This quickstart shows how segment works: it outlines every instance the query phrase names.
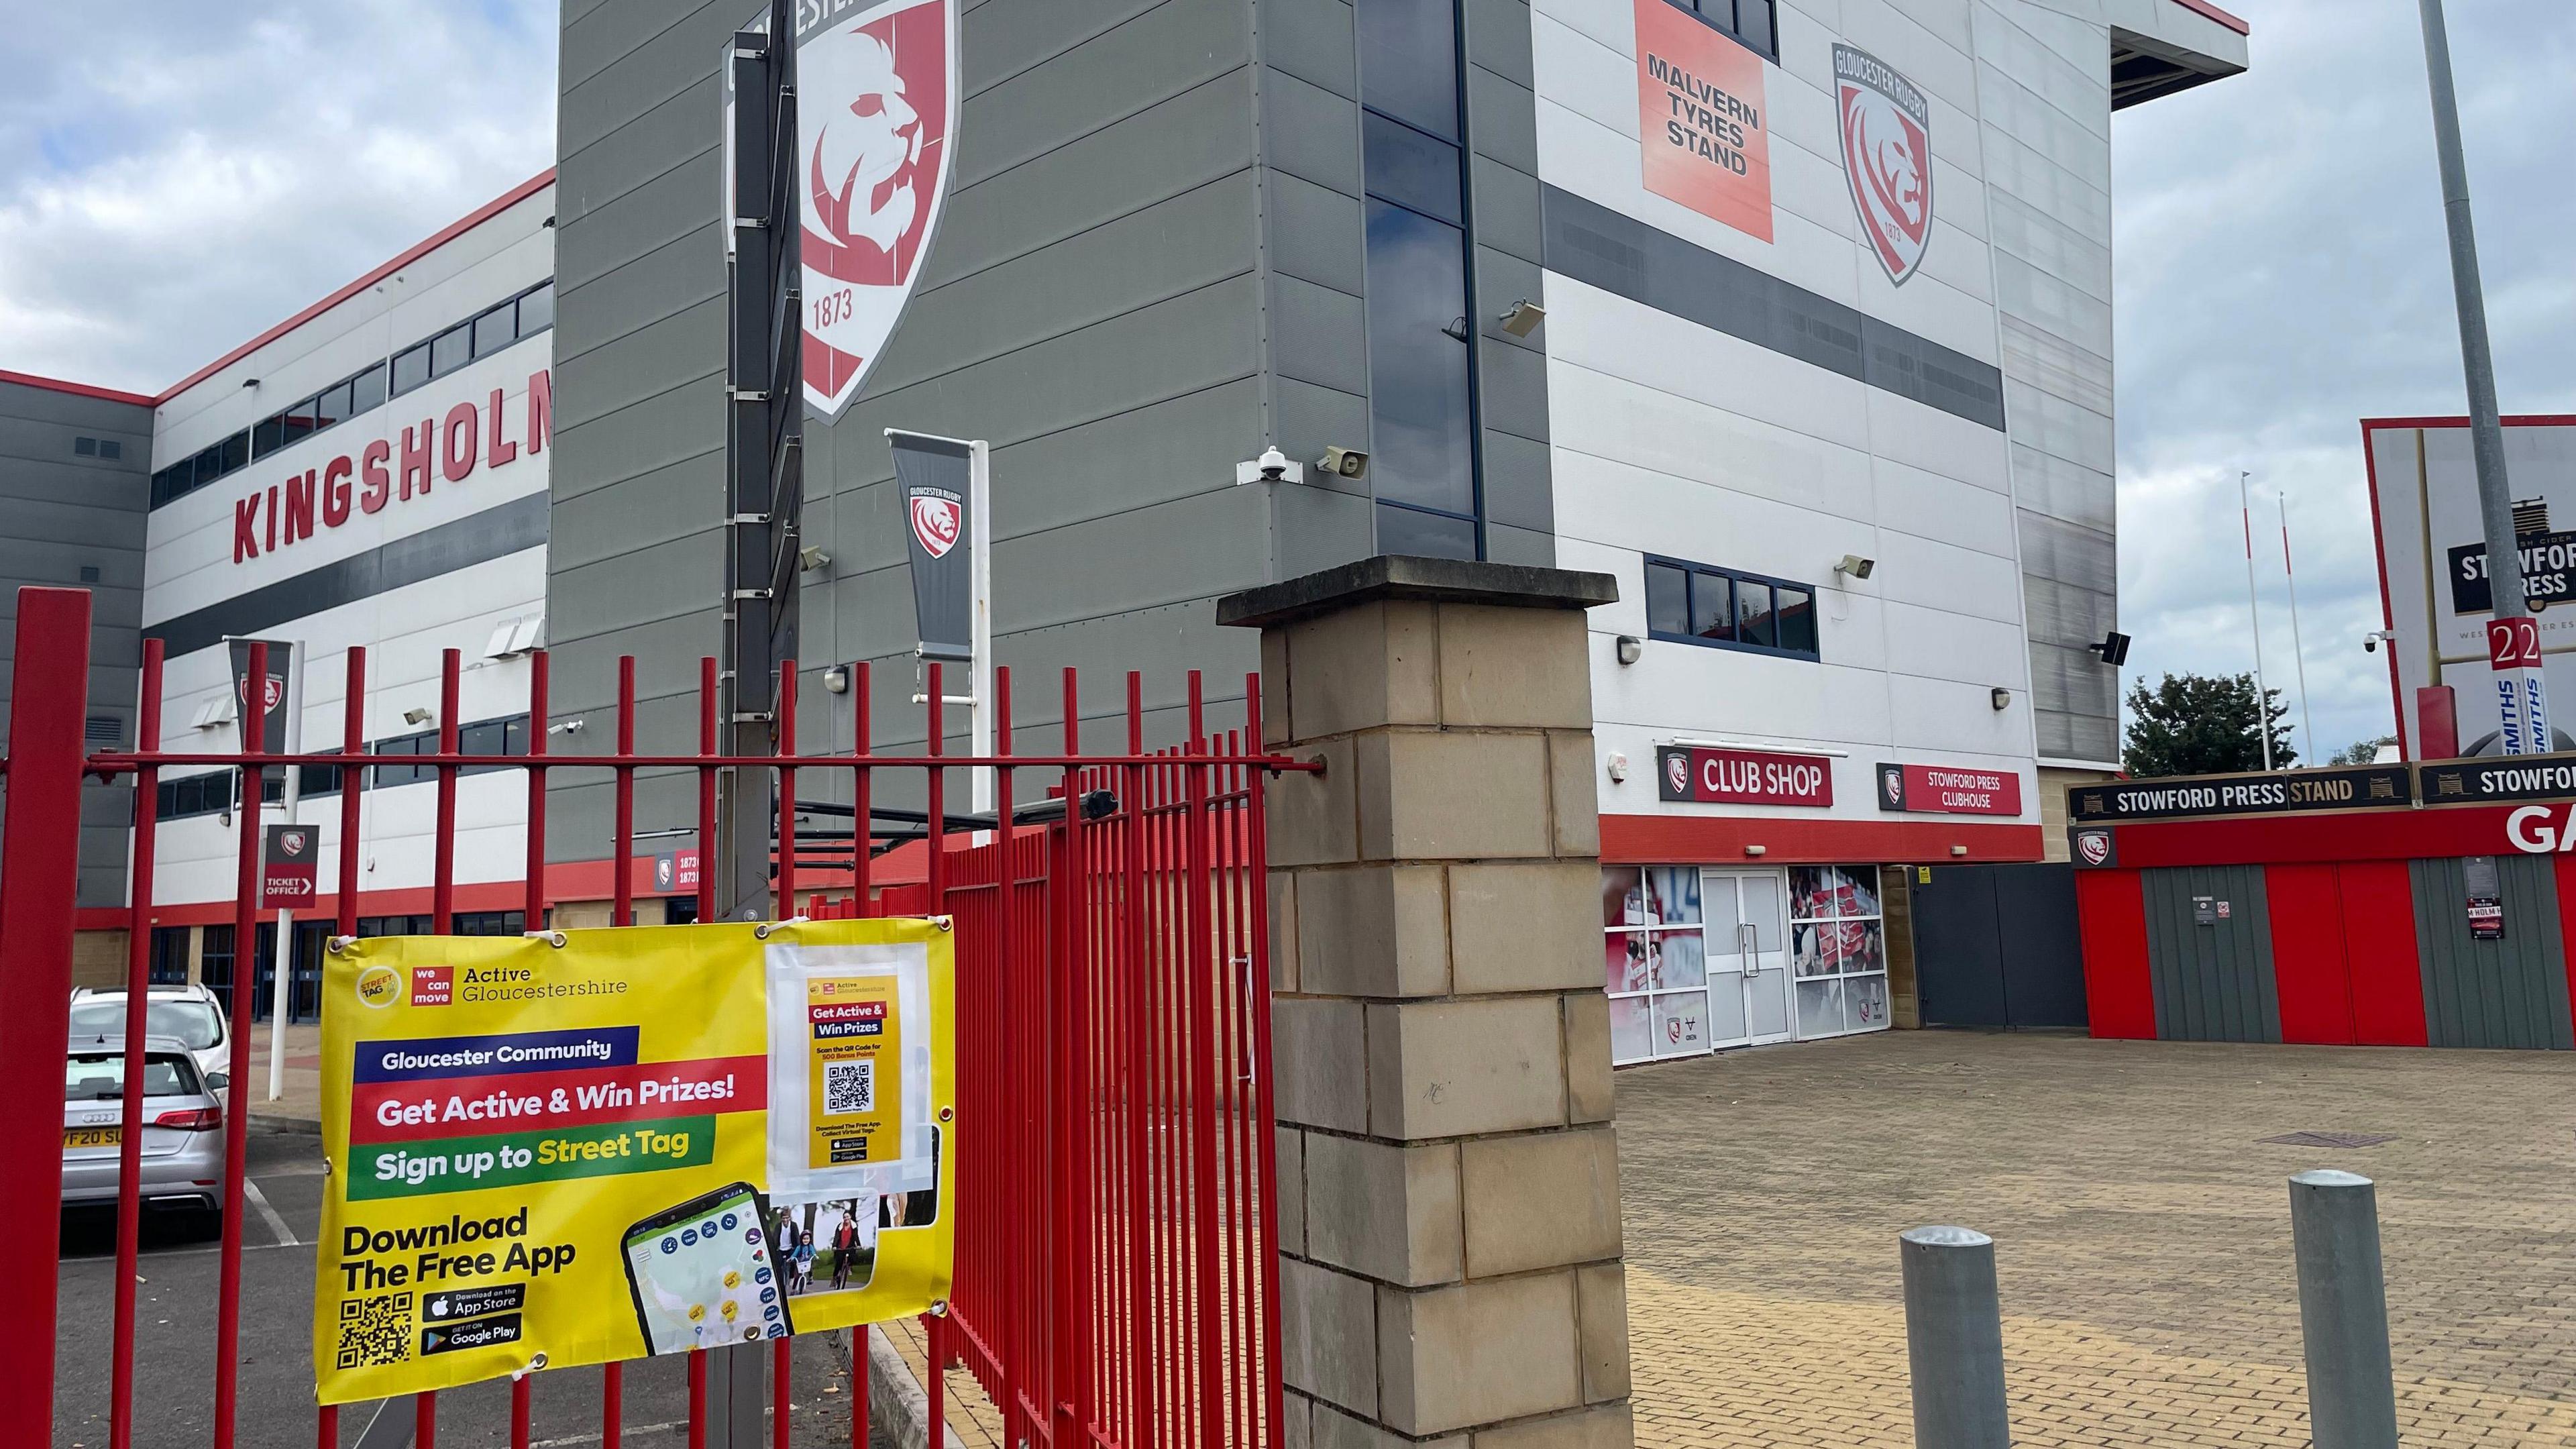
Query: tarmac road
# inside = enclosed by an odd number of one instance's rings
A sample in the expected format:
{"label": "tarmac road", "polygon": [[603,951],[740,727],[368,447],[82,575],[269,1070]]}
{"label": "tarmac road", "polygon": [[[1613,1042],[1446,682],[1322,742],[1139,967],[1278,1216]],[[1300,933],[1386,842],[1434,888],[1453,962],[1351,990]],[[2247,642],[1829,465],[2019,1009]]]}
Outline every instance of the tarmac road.
{"label": "tarmac road", "polygon": [[[312,1296],[324,1179],[319,1135],[272,1128],[255,1121],[249,1130],[244,1233],[241,1341],[235,1442],[244,1449],[283,1449],[317,1442],[310,1348]],[[135,1449],[202,1449],[211,1442],[220,1252],[214,1225],[199,1214],[153,1213],[142,1222],[138,1293]],[[113,1211],[79,1210],[63,1214],[54,1449],[99,1449],[108,1443],[115,1237]],[[836,1334],[797,1339],[792,1437],[798,1446],[848,1445],[847,1395]],[[685,1444],[686,1374],[683,1360],[668,1358],[629,1364],[624,1375],[623,1443],[649,1449]],[[540,1375],[533,1395],[531,1449],[564,1449],[601,1444],[600,1371],[590,1367]],[[437,1404],[439,1446],[508,1446],[509,1388],[501,1381],[442,1393]],[[341,1445],[356,1445],[376,1406],[350,1405],[342,1410]],[[393,1410],[408,1423],[408,1404]]]}

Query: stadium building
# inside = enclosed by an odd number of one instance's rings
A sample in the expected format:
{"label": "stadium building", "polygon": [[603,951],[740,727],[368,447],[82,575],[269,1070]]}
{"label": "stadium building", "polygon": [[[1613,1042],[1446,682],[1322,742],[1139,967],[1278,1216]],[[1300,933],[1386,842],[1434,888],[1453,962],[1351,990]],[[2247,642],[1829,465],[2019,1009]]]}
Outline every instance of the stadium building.
{"label": "stadium building", "polygon": [[[1222,683],[1259,666],[1254,636],[1216,625],[1217,597],[1382,552],[1480,558],[1611,574],[1621,599],[1591,617],[1607,977],[1620,1060],[1881,1028],[1913,1017],[1909,887],[1920,867],[2007,869],[2062,854],[2064,788],[2114,768],[2117,675],[2089,650],[2116,625],[2111,115],[2245,68],[2246,25],[2197,0],[992,0],[957,15],[954,58],[909,41],[834,77],[877,133],[838,142],[892,178],[835,223],[920,252],[917,290],[861,387],[807,416],[799,737],[849,749],[854,702],[818,676],[869,661],[880,749],[920,742],[915,636],[888,427],[991,441],[996,659],[1023,668],[1082,667],[1093,743],[1117,744],[1121,673],[1141,668],[1157,735],[1174,737],[1185,669]],[[141,500],[102,560],[169,655],[168,734],[229,741],[225,636],[298,639],[306,747],[338,747],[342,650],[371,647],[370,750],[398,754],[435,728],[437,651],[466,652],[466,747],[507,755],[549,725],[564,755],[604,748],[618,655],[638,656],[644,749],[694,747],[698,658],[720,652],[726,408],[721,49],[756,6],[604,0],[563,10],[558,167],[150,400],[11,384],[0,407],[50,418],[30,448],[115,437],[124,457],[47,459]],[[230,980],[227,798],[185,779],[166,783],[155,963]],[[426,909],[428,798],[380,769],[365,811],[363,916],[386,929]],[[515,774],[465,780],[464,910],[478,928],[516,929],[524,823]],[[550,898],[584,921],[608,889],[606,777],[565,771],[549,797]],[[687,779],[643,778],[637,824],[682,849],[696,809]],[[524,652],[552,649],[555,719],[524,720]],[[121,892],[111,807],[102,806],[95,903]],[[896,36],[930,0],[845,7]],[[1051,690],[1025,690],[1022,729],[1054,736]],[[337,865],[336,813],[312,803],[328,885]],[[1271,446],[1300,466],[1278,481],[1237,478]],[[102,646],[102,666],[130,699],[134,646]],[[1315,466],[1333,448],[1370,455],[1357,478]]]}

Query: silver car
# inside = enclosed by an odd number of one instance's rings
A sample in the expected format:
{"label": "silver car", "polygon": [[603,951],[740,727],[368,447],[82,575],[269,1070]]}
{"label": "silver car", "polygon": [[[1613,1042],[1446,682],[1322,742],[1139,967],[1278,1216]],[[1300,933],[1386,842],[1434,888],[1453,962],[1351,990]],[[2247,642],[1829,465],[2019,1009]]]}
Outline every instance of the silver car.
{"label": "silver car", "polygon": [[[155,1036],[147,1042],[143,1084],[140,1198],[145,1205],[206,1209],[220,1216],[226,1206],[224,1109],[182,1041]],[[124,1058],[121,1043],[107,1046],[93,1036],[71,1041],[67,1054],[64,1117],[63,1201],[65,1205],[114,1205],[119,1199]]]}
{"label": "silver car", "polygon": [[[227,1086],[231,1046],[230,1024],[219,1000],[211,990],[199,984],[154,985],[147,991],[146,1033],[151,1037],[172,1039],[195,1059],[201,1077],[214,1084],[220,1097]],[[121,1045],[124,1040],[127,993],[122,989],[75,989],[70,1000],[69,1036],[76,1042],[102,1037],[107,1044]]]}

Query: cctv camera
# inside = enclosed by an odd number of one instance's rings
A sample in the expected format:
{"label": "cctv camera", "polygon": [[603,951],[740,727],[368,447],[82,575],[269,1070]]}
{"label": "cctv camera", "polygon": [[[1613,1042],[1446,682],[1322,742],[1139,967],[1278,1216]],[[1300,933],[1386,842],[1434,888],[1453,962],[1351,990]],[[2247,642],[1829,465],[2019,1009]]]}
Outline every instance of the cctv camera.
{"label": "cctv camera", "polygon": [[1316,465],[1325,472],[1345,479],[1356,480],[1365,476],[1370,454],[1363,451],[1337,446],[1328,446]]}
{"label": "cctv camera", "polygon": [[832,555],[819,546],[809,546],[800,550],[799,560],[802,571],[809,572],[819,571],[829,566],[833,560]]}
{"label": "cctv camera", "polygon": [[1853,554],[1846,554],[1839,559],[1834,566],[1835,571],[1846,574],[1857,580],[1866,580],[1874,573],[1875,560]]}
{"label": "cctv camera", "polygon": [[1240,462],[1237,467],[1237,484],[1242,485],[1259,481],[1300,483],[1304,482],[1302,466],[1290,460],[1277,446],[1270,446],[1257,459]]}
{"label": "cctv camera", "polygon": [[2366,635],[2363,641],[2365,652],[2375,653],[2378,646],[2378,637],[2373,633],[2372,635]]}

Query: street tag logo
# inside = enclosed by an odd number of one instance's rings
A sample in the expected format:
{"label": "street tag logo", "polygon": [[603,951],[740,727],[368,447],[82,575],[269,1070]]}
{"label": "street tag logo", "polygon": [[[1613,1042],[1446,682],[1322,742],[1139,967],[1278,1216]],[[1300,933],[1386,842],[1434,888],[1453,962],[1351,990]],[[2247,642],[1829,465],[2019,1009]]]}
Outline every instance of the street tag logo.
{"label": "street tag logo", "polygon": [[918,489],[909,496],[909,513],[911,526],[917,539],[930,558],[937,559],[946,556],[960,540],[964,525],[962,502],[954,495],[940,490]]}
{"label": "street tag logo", "polygon": [[1933,215],[1933,187],[1928,102],[1922,90],[1868,52],[1838,43],[1833,51],[1843,152],[1850,189],[1866,240],[1893,284],[1901,286],[1918,270],[1928,245]]}
{"label": "street tag logo", "polygon": [[827,418],[836,417],[857,394],[901,319],[932,243],[948,189],[958,112],[958,0],[888,0],[848,18],[821,18],[836,7],[798,6],[798,142],[803,282],[803,391],[809,404]]}
{"label": "street tag logo", "polygon": [[355,982],[355,991],[360,1003],[371,1008],[382,1009],[393,1005],[401,992],[402,980],[399,972],[388,966],[370,965],[361,970]]}

